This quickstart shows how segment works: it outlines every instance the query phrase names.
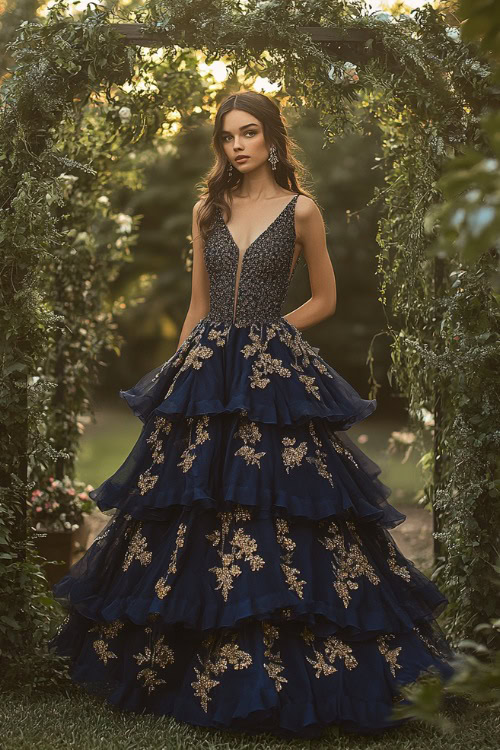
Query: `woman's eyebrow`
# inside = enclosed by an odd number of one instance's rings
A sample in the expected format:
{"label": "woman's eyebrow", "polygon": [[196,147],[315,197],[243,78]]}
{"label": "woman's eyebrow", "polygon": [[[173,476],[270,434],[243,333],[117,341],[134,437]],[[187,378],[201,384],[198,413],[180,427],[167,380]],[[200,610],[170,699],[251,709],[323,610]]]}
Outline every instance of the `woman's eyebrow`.
{"label": "woman's eyebrow", "polygon": [[[259,126],[255,123],[249,123],[245,125],[244,125],[239,128],[240,131],[246,128],[251,126],[255,126],[257,127]],[[226,130],[222,130],[221,133],[224,134],[230,134],[230,132]]]}

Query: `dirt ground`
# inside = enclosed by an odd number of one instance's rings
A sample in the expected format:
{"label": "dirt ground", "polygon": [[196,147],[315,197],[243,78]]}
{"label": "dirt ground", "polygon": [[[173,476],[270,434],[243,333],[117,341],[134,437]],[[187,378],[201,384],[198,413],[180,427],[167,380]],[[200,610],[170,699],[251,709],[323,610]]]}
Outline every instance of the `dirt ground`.
{"label": "dirt ground", "polygon": [[[432,516],[426,509],[416,506],[405,506],[397,509],[407,515],[406,520],[390,532],[403,555],[411,560],[420,568],[429,568],[432,563]],[[108,516],[97,510],[87,519],[75,537],[75,544],[72,562],[76,562],[80,558],[109,520]]]}

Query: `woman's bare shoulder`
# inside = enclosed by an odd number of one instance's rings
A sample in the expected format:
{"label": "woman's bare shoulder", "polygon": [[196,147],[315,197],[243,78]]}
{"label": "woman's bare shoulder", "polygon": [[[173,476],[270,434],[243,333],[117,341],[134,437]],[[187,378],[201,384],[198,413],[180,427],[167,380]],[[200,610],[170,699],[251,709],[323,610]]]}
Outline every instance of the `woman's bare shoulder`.
{"label": "woman's bare shoulder", "polygon": [[304,194],[299,194],[296,203],[296,215],[299,220],[307,220],[319,215],[322,216],[321,209],[314,199]]}

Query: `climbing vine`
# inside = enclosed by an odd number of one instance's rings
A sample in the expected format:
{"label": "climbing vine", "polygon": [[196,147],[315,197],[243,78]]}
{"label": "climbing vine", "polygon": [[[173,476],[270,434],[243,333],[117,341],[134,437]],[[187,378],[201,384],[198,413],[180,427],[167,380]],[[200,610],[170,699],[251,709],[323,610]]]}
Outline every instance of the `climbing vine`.
{"label": "climbing vine", "polygon": [[[0,502],[14,511],[0,517],[0,593],[15,588],[20,592],[26,546],[23,501],[41,472],[55,468],[71,473],[79,436],[78,415],[90,410],[89,391],[96,379],[102,350],[120,347],[113,326],[118,309],[109,304],[106,286],[126,259],[136,226],[114,212],[109,203],[109,169],[131,141],[147,145],[166,122],[172,123],[194,108],[207,117],[212,115],[224,85],[204,90],[181,52],[198,49],[207,63],[224,58],[235,81],[240,68],[283,85],[278,97],[291,106],[317,108],[324,134],[323,148],[346,132],[364,127],[349,104],[356,99],[376,117],[384,135],[380,167],[385,171],[386,187],[373,196],[386,207],[378,232],[380,297],[386,313],[393,363],[390,374],[408,400],[410,420],[424,442],[427,427],[421,415],[431,413],[435,422],[427,495],[437,515],[441,581],[452,603],[448,632],[459,638],[498,605],[498,593],[486,576],[494,560],[498,505],[498,404],[492,373],[498,366],[498,303],[490,284],[497,251],[490,247],[470,266],[453,250],[445,259],[431,250],[432,232],[425,232],[427,212],[444,198],[439,181],[447,160],[460,154],[467,144],[487,155],[491,147],[480,125],[481,110],[496,101],[489,70],[475,43],[464,44],[442,14],[428,6],[409,15],[370,14],[362,0],[247,0],[167,0],[147,2],[124,19],[111,10],[91,5],[75,20],[64,0],[54,4],[45,19],[22,24],[10,50],[16,65],[3,81],[0,108],[0,248],[3,272],[0,290],[0,314],[5,334],[0,341],[1,365],[0,396],[6,450],[0,460]],[[116,20],[142,23],[146,33],[161,32],[157,63],[168,60],[170,78],[151,80],[145,50],[126,45],[112,25]],[[17,628],[7,627],[7,612],[0,609],[0,633],[16,648],[34,630],[30,621],[39,617],[19,593]],[[345,39],[328,45],[315,41],[302,27],[334,27],[345,31]],[[115,173],[125,183],[131,179],[126,158]],[[349,40],[352,31],[363,32],[364,42]]]}

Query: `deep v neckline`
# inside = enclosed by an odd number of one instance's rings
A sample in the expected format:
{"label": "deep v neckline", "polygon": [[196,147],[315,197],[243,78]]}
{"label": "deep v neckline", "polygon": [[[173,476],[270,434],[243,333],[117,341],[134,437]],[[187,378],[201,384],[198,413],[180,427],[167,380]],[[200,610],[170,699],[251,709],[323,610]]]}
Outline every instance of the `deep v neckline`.
{"label": "deep v neckline", "polygon": [[250,248],[265,234],[266,234],[277,221],[292,202],[299,194],[294,194],[292,198],[287,203],[279,213],[265,229],[248,245],[246,249],[242,252],[236,243],[232,234],[228,226],[223,217],[221,208],[219,210],[222,222],[234,247],[238,252],[239,257],[242,260]]}
{"label": "deep v neckline", "polygon": [[222,211],[219,207],[219,212],[222,223],[231,242],[233,247],[236,251],[238,256],[233,295],[234,295],[233,312],[233,325],[236,320],[237,303],[239,298],[239,290],[240,282],[244,261],[249,251],[276,223],[297,196],[299,195],[295,193],[279,213],[272,221],[247,247],[242,253],[235,241],[223,217]]}

